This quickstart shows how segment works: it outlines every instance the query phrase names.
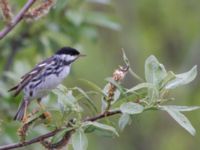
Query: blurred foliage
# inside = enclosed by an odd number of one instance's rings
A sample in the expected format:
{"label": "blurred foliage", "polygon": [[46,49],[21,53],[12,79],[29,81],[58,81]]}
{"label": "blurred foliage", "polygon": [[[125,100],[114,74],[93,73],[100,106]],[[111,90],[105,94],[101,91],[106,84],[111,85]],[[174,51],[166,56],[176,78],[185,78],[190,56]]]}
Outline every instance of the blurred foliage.
{"label": "blurred foliage", "polygon": [[[127,0],[123,1],[117,0],[113,1],[107,0],[57,0],[56,4],[47,16],[33,22],[22,22],[0,42],[0,70],[1,74],[0,87],[0,96],[1,101],[0,110],[0,131],[1,135],[0,140],[0,145],[11,143],[18,141],[16,134],[16,130],[21,124],[17,122],[13,122],[12,118],[16,112],[21,96],[14,99],[7,91],[13,84],[19,81],[20,76],[27,72],[33,66],[41,60],[53,54],[58,48],[68,45],[74,47],[87,54],[87,58],[82,59],[72,66],[71,74],[63,84],[70,88],[77,86],[86,91],[92,88],[81,79],[89,80],[103,87],[107,82],[102,80],[111,75],[116,66],[123,63],[120,50],[123,46],[128,56],[133,70],[143,76],[145,58],[151,54],[155,55],[171,70],[177,70],[181,72],[189,69],[194,64],[200,65],[199,57],[200,21],[200,2],[196,0],[187,1],[179,0],[170,0],[166,1],[162,0],[143,0],[137,1]],[[89,134],[89,149],[93,150],[112,149],[121,150],[148,149],[152,150],[159,149],[165,150],[172,149],[180,150],[195,149],[199,149],[199,140],[200,136],[198,132],[200,125],[198,111],[192,113],[187,115],[197,130],[197,134],[194,138],[188,134],[173,122],[172,119],[163,114],[152,111],[149,111],[139,115],[132,117],[125,115],[120,119],[129,124],[130,117],[133,123],[120,134],[120,137],[112,139],[99,137]],[[177,89],[170,96],[175,97],[180,100],[175,104],[186,105],[198,105],[200,96],[199,91],[199,78],[198,76],[196,82],[188,86]],[[52,94],[43,101],[49,110],[54,111],[52,107],[57,103],[55,94]],[[48,131],[45,126],[40,126],[32,129],[28,138],[34,137]],[[11,1],[13,13],[14,14],[20,10],[20,9],[27,0],[15,1]],[[129,73],[124,82],[124,87],[130,88],[138,82],[135,77],[133,79]],[[101,102],[96,100],[98,96],[95,96],[91,99],[95,105],[99,106]],[[30,149],[42,149],[38,144],[27,147]],[[76,89],[76,96],[83,96],[80,91]],[[59,112],[54,112],[54,120],[59,116]],[[33,103],[31,103],[30,110],[38,106]],[[0,29],[5,25],[3,21],[0,21]],[[68,92],[69,101],[73,99],[72,95]],[[123,123],[119,122],[121,128],[125,128]],[[170,114],[169,108],[163,108]],[[76,134],[82,134],[81,130]],[[62,123],[56,122],[58,126]],[[118,119],[113,116],[113,120]],[[66,102],[60,101],[61,104]],[[76,136],[72,139],[76,140]]]}

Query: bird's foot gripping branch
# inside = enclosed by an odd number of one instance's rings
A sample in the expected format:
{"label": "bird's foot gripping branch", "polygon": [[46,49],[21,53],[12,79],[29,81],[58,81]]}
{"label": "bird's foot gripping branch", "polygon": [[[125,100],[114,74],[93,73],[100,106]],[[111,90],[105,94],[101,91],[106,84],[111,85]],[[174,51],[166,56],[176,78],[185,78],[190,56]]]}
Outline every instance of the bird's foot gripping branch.
{"label": "bird's foot gripping branch", "polygon": [[[27,131],[32,124],[41,124],[43,119],[41,114],[37,116],[31,121],[24,126],[22,142],[3,146],[0,149],[12,149],[29,145],[35,143],[41,143],[45,148],[50,149],[60,148],[69,145],[69,140],[71,140],[70,144],[74,150],[86,150],[88,145],[87,134],[90,133],[94,133],[104,135],[119,136],[118,130],[122,131],[131,120],[130,116],[138,114],[143,115],[143,112],[153,110],[159,110],[167,112],[176,122],[190,133],[190,134],[195,135],[195,130],[190,122],[182,112],[195,110],[200,108],[197,106],[187,106],[167,105],[167,102],[173,101],[175,99],[167,96],[169,92],[177,88],[189,83],[194,80],[197,74],[197,67],[195,66],[187,72],[180,74],[176,74],[171,71],[166,71],[166,70],[163,64],[159,63],[155,56],[151,56],[146,59],[145,66],[145,79],[140,78],[137,74],[134,73],[124,52],[123,55],[124,61],[126,65],[115,70],[112,77],[106,79],[107,83],[103,89],[94,83],[86,80],[80,80],[90,90],[85,91],[78,87],[67,89],[66,87],[62,86],[55,90],[53,92],[57,98],[57,104],[49,111],[53,111],[52,121],[46,124],[49,132],[29,140],[24,140],[27,133],[31,134],[33,133]],[[125,77],[127,73],[130,73],[134,79],[138,79],[139,83],[131,87],[133,88],[126,88],[120,83]],[[115,114],[118,119],[118,123],[109,116],[114,116]],[[39,119],[41,123],[37,123]]]}

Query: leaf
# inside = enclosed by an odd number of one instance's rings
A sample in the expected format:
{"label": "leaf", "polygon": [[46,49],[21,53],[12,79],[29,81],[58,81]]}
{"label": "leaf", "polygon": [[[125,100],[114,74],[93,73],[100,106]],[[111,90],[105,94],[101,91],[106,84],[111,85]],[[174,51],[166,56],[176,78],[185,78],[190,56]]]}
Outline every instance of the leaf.
{"label": "leaf", "polygon": [[192,69],[187,72],[180,74],[175,75],[176,78],[173,80],[172,80],[167,84],[166,84],[165,88],[168,89],[173,89],[179,86],[181,86],[189,83],[195,79],[197,75],[197,66],[194,66]]}
{"label": "leaf", "polygon": [[129,71],[132,76],[138,80],[138,81],[143,82],[143,79],[133,71],[130,67],[130,63],[126,54],[123,48],[122,49],[123,59],[127,67],[128,66],[129,67]]}
{"label": "leaf", "polygon": [[155,87],[154,88],[148,89],[148,99],[150,102],[154,102],[158,100],[159,96],[160,92],[159,94],[159,89]]}
{"label": "leaf", "polygon": [[61,91],[66,92],[68,91],[67,86],[66,88],[63,84],[59,84],[57,88],[58,89]]}
{"label": "leaf", "polygon": [[132,70],[133,69],[129,67],[129,71],[131,75],[139,81],[142,82],[144,82],[144,80],[137,74]]}
{"label": "leaf", "polygon": [[101,102],[101,112],[104,112],[106,110],[108,103],[107,103],[105,99],[104,101],[104,97],[102,97]]}
{"label": "leaf", "polygon": [[9,94],[7,90],[8,88],[5,83],[6,82],[4,82],[0,80],[0,88],[1,86],[0,91],[0,95],[4,97],[4,98],[9,97],[10,94]]}
{"label": "leaf", "polygon": [[125,52],[123,48],[122,51],[123,55],[123,59],[126,65],[129,66],[130,66],[130,64]]}
{"label": "leaf", "polygon": [[87,126],[84,130],[85,133],[91,133],[95,131],[96,129],[96,127],[94,126]]}
{"label": "leaf", "polygon": [[95,112],[97,112],[97,108],[93,101],[87,94],[85,91],[78,87],[73,88],[77,90],[86,98],[86,99],[88,103],[89,103],[92,108],[92,110],[93,108]]}
{"label": "leaf", "polygon": [[[118,100],[121,94],[121,93],[117,88],[114,93],[112,104]],[[106,85],[103,90],[102,92],[103,92],[105,96],[108,96],[108,92],[110,85],[110,83],[106,84]]]}
{"label": "leaf", "polygon": [[87,150],[88,144],[88,140],[83,130],[81,129],[80,129],[76,130],[76,131],[72,136],[72,145],[74,150]]}
{"label": "leaf", "polygon": [[168,108],[176,110],[182,112],[187,111],[191,111],[195,110],[200,109],[200,107],[198,106],[184,106],[170,105],[165,106],[168,107]]}
{"label": "leaf", "polygon": [[62,116],[66,110],[66,107],[63,102],[60,98],[57,98],[57,102],[59,110],[61,112]]}
{"label": "leaf", "polygon": [[70,131],[71,130],[73,129],[71,128],[68,128],[64,129],[56,134],[52,139],[51,142],[54,143],[58,142],[61,138],[62,139],[66,132]]}
{"label": "leaf", "polygon": [[126,103],[125,103],[120,106],[120,111],[121,109],[122,113],[131,114],[138,114],[142,112],[143,112],[144,108],[142,105],[136,103],[130,102]]}
{"label": "leaf", "polygon": [[94,90],[98,92],[98,93],[105,94],[103,93],[102,92],[102,91],[100,87],[94,83],[88,80],[84,79],[80,79],[80,81],[81,81],[90,87]]}
{"label": "leaf", "polygon": [[84,122],[83,125],[83,127],[87,127],[92,126],[97,128],[98,129],[109,131],[113,133],[118,136],[119,136],[115,128],[111,126],[104,124],[96,122],[86,121],[88,122]]}
{"label": "leaf", "polygon": [[175,74],[171,71],[170,70],[167,74],[167,75],[163,80],[161,86],[161,88],[165,87],[166,83],[167,84],[172,80],[176,78]]}
{"label": "leaf", "polygon": [[87,0],[87,2],[91,2],[94,3],[107,5],[110,4],[110,0]]}
{"label": "leaf", "polygon": [[130,117],[129,115],[124,113],[124,115],[123,113],[119,119],[118,124],[118,125],[121,131],[125,128],[128,123],[129,123]]}
{"label": "leaf", "polygon": [[118,100],[117,103],[114,104],[113,107],[118,107],[125,102],[132,101],[140,99],[143,99],[144,97],[145,94],[146,96],[146,92],[142,91],[140,92],[131,94],[127,95],[126,95]]}
{"label": "leaf", "polygon": [[179,110],[171,107],[166,106],[162,106],[161,108],[166,111],[167,111],[170,116],[185,129],[192,135],[194,136],[196,132],[194,128],[186,116],[179,112]]}
{"label": "leaf", "polygon": [[71,90],[69,90],[66,95],[66,98],[64,98],[68,101],[75,103],[76,101],[76,99],[73,95]]}
{"label": "leaf", "polygon": [[[56,89],[52,91],[54,92],[53,93],[57,95],[57,99],[59,107],[60,107],[60,108],[66,110],[66,108],[70,108],[69,109],[77,112],[81,112],[82,110],[82,109],[79,104],[78,104],[76,99],[73,95],[71,90],[67,91],[67,93],[64,92],[57,89]],[[65,106],[61,107],[60,104],[61,105],[63,104]],[[61,110],[61,111],[62,112],[64,110]]]}
{"label": "leaf", "polygon": [[121,27],[118,23],[114,21],[110,18],[108,17],[110,16],[97,12],[87,12],[85,15],[85,22],[88,23],[103,27],[114,30],[120,30],[121,28]]}
{"label": "leaf", "polygon": [[[40,40],[45,44],[43,45],[48,45],[44,43],[47,43],[48,41],[51,45],[51,41],[55,41],[54,42],[59,45],[64,45],[65,42],[70,42],[70,38],[68,37],[69,36],[60,32],[59,31],[58,33],[59,29],[55,24],[51,23],[50,25],[49,23],[49,27],[52,27],[48,30],[51,30],[51,32],[45,31],[41,37],[40,36]],[[54,28],[56,29],[53,29]]]}
{"label": "leaf", "polygon": [[152,55],[146,59],[145,64],[145,77],[147,82],[150,83],[155,84],[153,85],[159,86],[160,82],[167,76],[167,73],[164,66],[162,65],[164,64],[160,64],[156,58],[156,57]]}
{"label": "leaf", "polygon": [[110,86],[110,84],[112,84],[117,87],[115,91],[114,90],[113,101],[112,99],[111,104],[114,104],[120,97],[121,93],[124,93],[124,90],[121,85],[114,80],[110,77],[105,79],[107,80],[106,81],[110,82],[109,83],[108,82],[104,88],[103,87],[102,93],[104,93],[104,97],[102,97],[102,105],[101,110],[104,111],[107,107],[107,103],[105,99],[105,97],[108,97],[108,93]]}
{"label": "leaf", "polygon": [[57,8],[55,10],[57,11],[61,11],[65,6],[66,8],[66,6],[69,1],[70,0],[57,0],[56,3],[55,7]]}
{"label": "leaf", "polygon": [[126,92],[129,93],[134,93],[134,92],[143,88],[154,88],[154,84],[153,86],[151,83],[141,83],[137,85],[132,88],[127,90]]}
{"label": "leaf", "polygon": [[69,20],[70,21],[74,24],[74,25],[79,26],[83,23],[84,19],[83,13],[81,11],[75,10],[77,11],[72,10],[68,10],[65,15]]}

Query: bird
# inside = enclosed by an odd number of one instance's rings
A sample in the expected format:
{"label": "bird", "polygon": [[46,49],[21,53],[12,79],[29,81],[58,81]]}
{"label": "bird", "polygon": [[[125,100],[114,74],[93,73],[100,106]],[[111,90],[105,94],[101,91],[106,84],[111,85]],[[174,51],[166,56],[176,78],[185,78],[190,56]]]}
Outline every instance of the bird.
{"label": "bird", "polygon": [[21,81],[15,86],[8,90],[9,92],[13,92],[14,97],[18,95],[22,90],[23,92],[23,98],[18,108],[16,115],[14,116],[14,120],[25,122],[27,121],[27,108],[31,101],[33,100],[37,100],[38,104],[39,104],[40,108],[44,108],[41,103],[42,98],[46,96],[62,82],[68,75],[70,73],[71,65],[74,62],[79,58],[86,55],[84,55],[74,48],[70,47],[62,47],[50,57],[39,63],[30,71],[21,77]]}

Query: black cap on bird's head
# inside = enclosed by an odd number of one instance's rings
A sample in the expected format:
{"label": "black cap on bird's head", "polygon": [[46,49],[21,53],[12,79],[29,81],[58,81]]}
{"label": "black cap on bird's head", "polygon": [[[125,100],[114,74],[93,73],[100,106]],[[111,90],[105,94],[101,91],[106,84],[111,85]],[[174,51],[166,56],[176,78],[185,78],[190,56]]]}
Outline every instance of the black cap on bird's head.
{"label": "black cap on bird's head", "polygon": [[80,55],[80,52],[77,50],[73,48],[69,47],[64,47],[60,49],[55,53],[58,55],[62,55],[63,54],[67,55],[76,56]]}

